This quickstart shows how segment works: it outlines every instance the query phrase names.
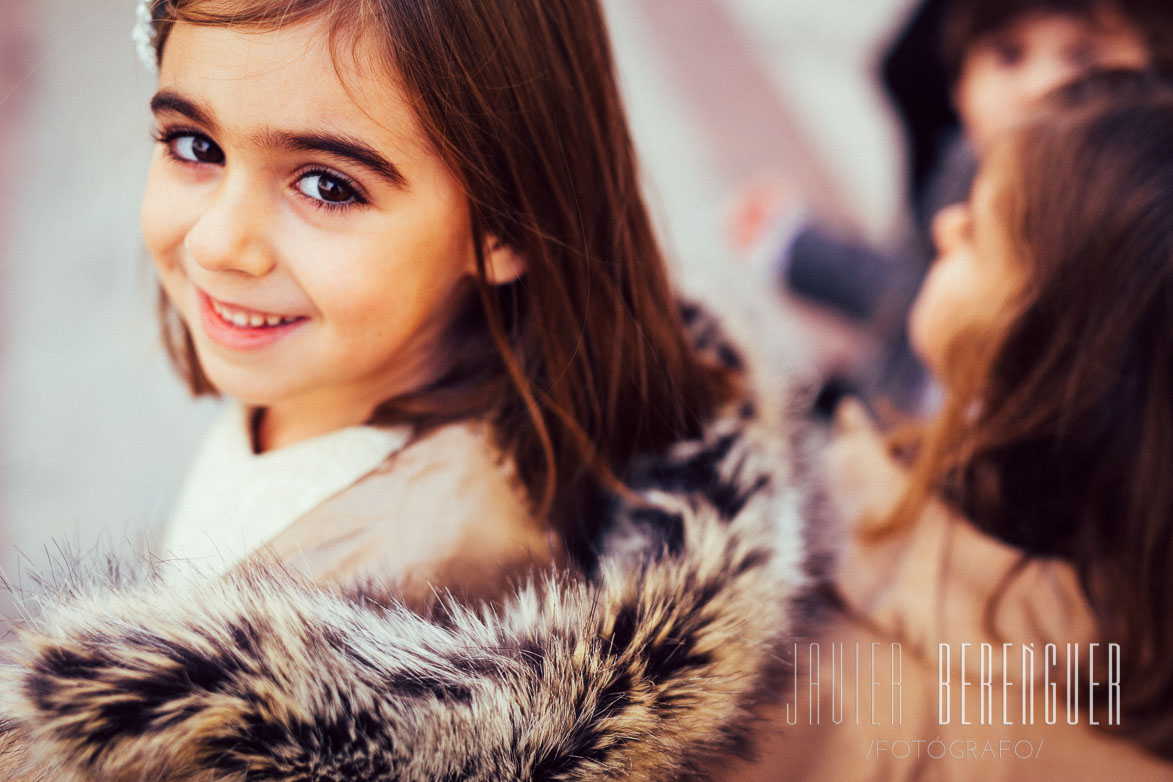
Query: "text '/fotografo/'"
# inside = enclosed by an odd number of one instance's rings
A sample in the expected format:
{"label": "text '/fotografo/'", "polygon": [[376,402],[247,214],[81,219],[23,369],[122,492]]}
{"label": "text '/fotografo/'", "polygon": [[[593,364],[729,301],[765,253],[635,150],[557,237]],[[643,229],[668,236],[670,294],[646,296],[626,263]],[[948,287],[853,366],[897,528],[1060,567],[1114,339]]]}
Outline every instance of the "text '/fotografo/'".
{"label": "text '/fotografo/'", "polygon": [[891,740],[874,739],[869,743],[865,759],[878,759],[889,757],[899,760],[911,759],[950,760],[1016,759],[1020,760],[1039,759],[1045,742],[1041,739],[1036,743],[1025,739],[1014,741],[1010,740],[986,741],[955,739],[947,741],[939,738],[929,740],[921,739],[906,740],[902,739]]}

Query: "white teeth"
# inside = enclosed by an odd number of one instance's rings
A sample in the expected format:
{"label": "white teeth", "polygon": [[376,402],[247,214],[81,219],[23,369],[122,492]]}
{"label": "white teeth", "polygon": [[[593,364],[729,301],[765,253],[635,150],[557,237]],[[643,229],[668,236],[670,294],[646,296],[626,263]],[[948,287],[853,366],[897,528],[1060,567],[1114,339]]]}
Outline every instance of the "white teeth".
{"label": "white teeth", "polygon": [[297,320],[296,316],[265,315],[260,313],[246,312],[232,309],[212,299],[211,304],[213,309],[223,320],[241,328],[258,328],[266,326],[270,327],[293,322]]}

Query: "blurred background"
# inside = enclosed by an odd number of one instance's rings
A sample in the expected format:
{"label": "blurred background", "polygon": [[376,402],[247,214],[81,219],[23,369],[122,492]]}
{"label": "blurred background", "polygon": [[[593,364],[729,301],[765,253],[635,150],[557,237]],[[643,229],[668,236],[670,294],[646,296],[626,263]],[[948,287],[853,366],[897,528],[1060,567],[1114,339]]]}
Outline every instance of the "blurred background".
{"label": "blurred background", "polygon": [[[143,530],[166,519],[193,451],[215,408],[212,403],[191,401],[165,362],[154,323],[154,283],[138,230],[139,196],[151,147],[147,106],[154,80],[137,62],[130,40],[134,0],[0,0],[0,355],[0,565],[9,581],[20,586],[62,546],[75,550],[128,546]],[[867,240],[882,241],[894,232],[903,195],[903,157],[895,117],[882,96],[875,70],[880,54],[912,8],[910,0],[604,0],[652,207],[685,289],[712,296],[744,286],[749,276],[730,239],[730,214],[741,195],[759,181],[786,181],[814,209]],[[785,321],[784,312],[775,329],[798,361],[809,348],[813,335]]]}

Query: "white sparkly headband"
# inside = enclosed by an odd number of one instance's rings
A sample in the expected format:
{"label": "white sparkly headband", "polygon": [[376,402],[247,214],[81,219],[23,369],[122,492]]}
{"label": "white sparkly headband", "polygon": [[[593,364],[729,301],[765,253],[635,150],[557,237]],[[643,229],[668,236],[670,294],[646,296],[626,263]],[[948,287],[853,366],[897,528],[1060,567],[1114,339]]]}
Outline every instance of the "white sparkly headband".
{"label": "white sparkly headband", "polygon": [[157,0],[139,0],[137,7],[135,25],[133,30],[132,37],[139,59],[148,70],[152,72],[157,71],[157,55],[155,45],[157,30],[154,19],[153,13]]}

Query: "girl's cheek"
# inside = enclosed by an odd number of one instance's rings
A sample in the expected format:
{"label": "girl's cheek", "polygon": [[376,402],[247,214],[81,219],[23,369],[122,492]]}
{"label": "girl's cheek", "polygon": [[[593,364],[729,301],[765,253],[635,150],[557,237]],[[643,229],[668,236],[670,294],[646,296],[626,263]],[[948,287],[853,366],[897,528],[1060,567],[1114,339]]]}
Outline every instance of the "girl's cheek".
{"label": "girl's cheek", "polygon": [[183,214],[183,194],[164,181],[157,171],[153,169],[146,186],[140,211],[140,225],[145,245],[152,258],[161,269],[175,265],[179,262],[178,250],[182,249],[185,233]]}
{"label": "girl's cheek", "polygon": [[935,376],[939,377],[940,361],[943,354],[943,347],[948,338],[949,322],[942,312],[942,301],[940,303],[938,266],[934,266],[922,285],[909,315],[909,339],[914,352]]}

